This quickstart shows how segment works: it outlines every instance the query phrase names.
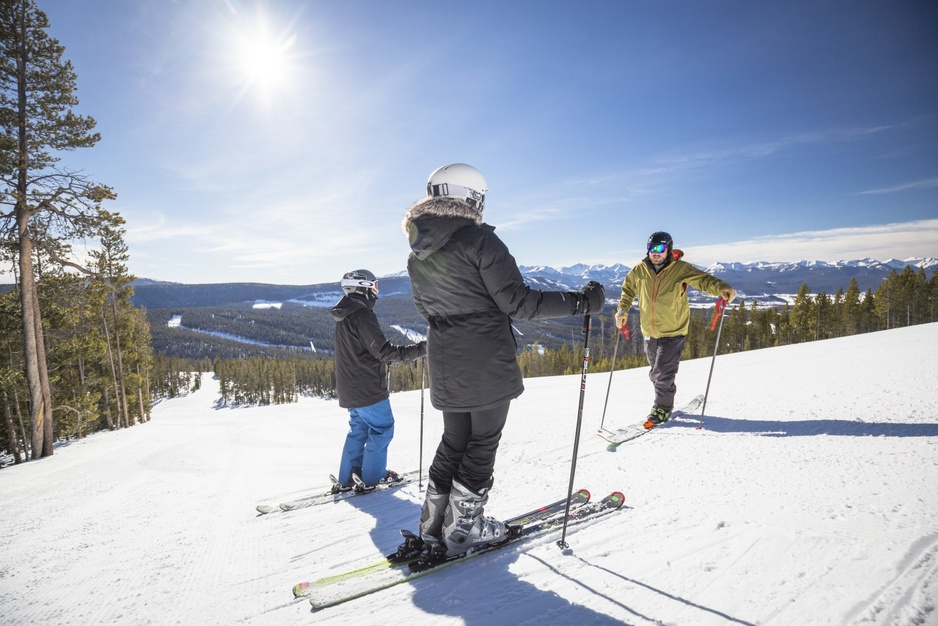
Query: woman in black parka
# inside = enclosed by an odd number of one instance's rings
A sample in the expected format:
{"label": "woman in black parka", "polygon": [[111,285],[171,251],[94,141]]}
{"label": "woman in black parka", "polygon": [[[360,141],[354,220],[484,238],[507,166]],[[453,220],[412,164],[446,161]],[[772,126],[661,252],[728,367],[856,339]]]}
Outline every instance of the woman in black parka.
{"label": "woman in black parka", "polygon": [[601,284],[592,281],[578,292],[540,291],[527,287],[512,255],[490,226],[481,222],[487,185],[478,170],[466,164],[452,164],[433,171],[427,184],[427,196],[407,209],[403,224],[412,250],[407,263],[416,307],[429,324],[427,351],[430,373],[430,396],[432,405],[443,413],[444,432],[429,471],[428,489],[420,520],[421,546],[428,558],[464,553],[473,546],[504,539],[506,530],[503,523],[482,515],[492,485],[495,457],[511,400],[523,393],[522,377],[516,358],[517,349],[510,318],[535,319],[594,313],[602,310],[605,294]]}

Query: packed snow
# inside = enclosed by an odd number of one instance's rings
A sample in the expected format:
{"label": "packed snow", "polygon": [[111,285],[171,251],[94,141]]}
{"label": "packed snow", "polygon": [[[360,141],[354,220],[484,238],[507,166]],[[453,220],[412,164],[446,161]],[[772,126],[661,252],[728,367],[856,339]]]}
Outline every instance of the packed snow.
{"label": "packed snow", "polygon": [[[60,445],[53,457],[0,470],[0,622],[7,624],[516,624],[835,625],[938,624],[938,323],[831,340],[717,357],[705,415],[678,419],[610,452],[595,429],[620,427],[643,418],[651,399],[647,368],[614,372],[606,417],[602,418],[609,373],[589,374],[574,483],[600,497],[615,489],[626,493],[626,508],[602,520],[569,529],[567,554],[556,545],[559,534],[511,547],[371,596],[317,612],[290,593],[295,583],[345,571],[395,549],[401,528],[415,528],[422,499],[418,484],[316,507],[258,516],[255,505],[292,499],[324,487],[337,468],[348,416],[334,401],[307,398],[294,405],[216,410],[217,384],[209,380],[194,394],[157,405],[151,423]],[[527,379],[525,394],[513,404],[501,445],[488,513],[506,517],[567,494],[576,425],[580,376]],[[389,463],[397,471],[427,469],[440,433],[440,415],[415,391],[391,395],[398,424]],[[705,391],[711,358],[683,362],[678,379],[678,405]]]}

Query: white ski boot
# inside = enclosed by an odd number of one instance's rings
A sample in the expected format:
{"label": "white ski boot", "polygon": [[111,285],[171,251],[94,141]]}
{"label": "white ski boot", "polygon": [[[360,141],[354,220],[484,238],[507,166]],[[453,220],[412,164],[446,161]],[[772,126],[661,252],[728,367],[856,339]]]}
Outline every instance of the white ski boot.
{"label": "white ski boot", "polygon": [[449,556],[459,555],[486,544],[501,542],[509,538],[509,533],[505,523],[483,515],[484,507],[488,499],[489,488],[482,489],[477,494],[455,479],[449,497],[449,506],[446,510],[443,525],[443,539]]}

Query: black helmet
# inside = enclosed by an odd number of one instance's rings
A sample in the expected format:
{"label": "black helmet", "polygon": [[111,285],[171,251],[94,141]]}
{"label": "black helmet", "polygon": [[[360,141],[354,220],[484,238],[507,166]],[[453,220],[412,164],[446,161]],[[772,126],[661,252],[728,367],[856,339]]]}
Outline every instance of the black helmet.
{"label": "black helmet", "polygon": [[673,249],[673,239],[669,233],[662,231],[654,232],[648,239],[647,246],[647,251],[650,251],[651,247],[658,244],[665,244],[669,256]]}
{"label": "black helmet", "polygon": [[359,294],[364,295],[375,294],[377,291],[377,279],[373,273],[367,270],[361,269],[347,272],[343,276],[340,285],[343,291],[347,294]]}

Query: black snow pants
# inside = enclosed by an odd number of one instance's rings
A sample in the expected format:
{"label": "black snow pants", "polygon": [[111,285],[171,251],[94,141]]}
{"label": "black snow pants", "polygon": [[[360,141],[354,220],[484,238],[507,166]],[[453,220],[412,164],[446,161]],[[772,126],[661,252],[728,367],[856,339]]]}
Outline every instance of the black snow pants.
{"label": "black snow pants", "polygon": [[649,377],[655,389],[655,406],[670,412],[673,408],[677,388],[675,382],[679,367],[681,355],[686,336],[675,336],[677,337],[654,338],[646,338],[644,342],[645,353],[650,367]]}
{"label": "black snow pants", "polygon": [[493,472],[496,454],[502,431],[506,422],[510,402],[484,410],[461,412],[443,411],[444,432],[428,473],[438,491],[449,493],[454,477],[462,484],[478,494],[480,490],[491,488],[493,481]]}

